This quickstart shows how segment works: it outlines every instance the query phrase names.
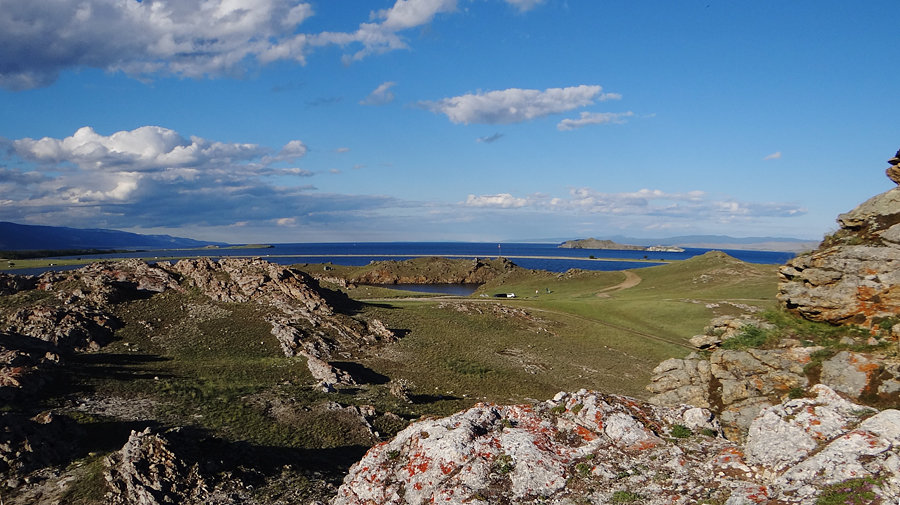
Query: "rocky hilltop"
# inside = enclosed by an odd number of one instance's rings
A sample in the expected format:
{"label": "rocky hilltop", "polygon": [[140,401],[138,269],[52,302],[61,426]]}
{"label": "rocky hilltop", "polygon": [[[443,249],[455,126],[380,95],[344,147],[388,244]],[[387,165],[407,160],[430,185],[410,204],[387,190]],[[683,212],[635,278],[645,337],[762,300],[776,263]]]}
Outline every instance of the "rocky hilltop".
{"label": "rocky hilltop", "polygon": [[437,257],[423,257],[400,261],[390,260],[374,261],[363,267],[349,269],[329,266],[327,270],[311,273],[318,279],[344,286],[351,284],[386,285],[399,284],[482,284],[497,278],[504,274],[522,269],[506,258],[477,258],[472,260]]}
{"label": "rocky hilltop", "polygon": [[[838,216],[839,230],[825,239],[817,250],[795,257],[780,270],[779,300],[789,309],[809,319],[836,324],[852,324],[870,327],[900,313],[900,187],[895,187],[868,200],[849,212]],[[889,160],[888,177],[897,184],[900,179],[900,155]]]}

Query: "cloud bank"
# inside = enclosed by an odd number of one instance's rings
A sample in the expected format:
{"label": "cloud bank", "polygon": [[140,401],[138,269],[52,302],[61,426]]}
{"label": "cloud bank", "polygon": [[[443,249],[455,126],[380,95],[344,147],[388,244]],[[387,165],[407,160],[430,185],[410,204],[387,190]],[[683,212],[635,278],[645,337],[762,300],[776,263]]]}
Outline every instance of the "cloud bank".
{"label": "cloud bank", "polygon": [[[456,0],[399,0],[390,8],[370,12],[370,21],[361,23],[354,32],[303,33],[300,26],[315,13],[311,3],[296,0],[87,0],[4,1],[0,15],[0,86],[14,91],[48,86],[67,68],[89,67],[144,78],[171,75],[193,78],[242,74],[250,67],[287,59],[305,65],[308,54],[318,48],[332,45],[357,48],[356,52],[345,56],[345,62],[357,61],[367,56],[410,47],[398,32],[429,23],[437,14],[456,11]],[[534,2],[510,1],[519,8],[526,11]]]}
{"label": "cloud bank", "polygon": [[193,136],[187,139],[175,131],[157,126],[146,126],[105,136],[85,126],[66,138],[17,139],[8,143],[11,163],[0,168],[0,219],[88,227],[177,227],[185,225],[218,226],[282,220],[279,224],[325,220],[328,216],[381,208],[393,199],[387,197],[322,194],[306,182],[313,172],[290,165],[306,155],[307,147],[301,140],[292,140],[277,150],[254,144],[217,142]]}
{"label": "cloud bank", "polygon": [[[150,229],[164,233],[221,233],[211,239],[224,240],[293,241],[283,233],[309,233],[334,240],[372,240],[420,239],[448,240],[464,237],[492,240],[483,234],[532,233],[539,229],[565,235],[581,218],[596,218],[611,225],[642,229],[731,229],[730,222],[750,226],[803,215],[807,210],[791,203],[747,202],[725,196],[715,197],[702,191],[674,192],[647,188],[632,192],[608,193],[587,187],[575,188],[563,195],[498,193],[470,194],[460,201],[416,200],[416,195],[395,196],[323,193],[310,183],[318,174],[298,166],[308,151],[307,145],[296,138],[277,148],[248,143],[219,142],[156,126],[145,126],[106,135],[86,126],[63,138],[0,140],[0,220],[94,228]],[[321,174],[342,172],[336,169]]]}
{"label": "cloud bank", "polygon": [[749,219],[775,217],[794,217],[807,213],[805,208],[790,203],[764,203],[742,202],[729,197],[717,199],[700,190],[683,193],[675,193],[654,189],[643,189],[634,192],[606,193],[583,187],[571,189],[567,197],[551,197],[542,193],[519,198],[507,193],[491,195],[469,195],[461,205],[474,208],[525,209],[551,213],[596,214],[625,217],[632,216],[653,216],[662,218],[725,222],[737,219]]}

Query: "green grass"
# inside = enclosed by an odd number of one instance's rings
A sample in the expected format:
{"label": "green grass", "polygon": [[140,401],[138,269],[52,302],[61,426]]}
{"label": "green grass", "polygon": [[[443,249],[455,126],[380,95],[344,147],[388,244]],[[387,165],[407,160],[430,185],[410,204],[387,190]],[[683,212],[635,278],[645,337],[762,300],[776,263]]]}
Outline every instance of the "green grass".
{"label": "green grass", "polygon": [[866,477],[847,480],[827,486],[816,500],[816,505],[874,505],[882,502],[880,498],[875,493],[873,488],[881,484],[882,479],[871,477]]}
{"label": "green grass", "polygon": [[610,502],[615,504],[624,503],[629,503],[638,502],[643,500],[643,496],[637,493],[626,491],[617,491],[613,493]]}
{"label": "green grass", "polygon": [[721,343],[721,349],[737,350],[751,348],[760,348],[765,346],[772,339],[772,335],[768,332],[756,326],[748,325],[741,328],[739,332],[734,336],[726,340]]}

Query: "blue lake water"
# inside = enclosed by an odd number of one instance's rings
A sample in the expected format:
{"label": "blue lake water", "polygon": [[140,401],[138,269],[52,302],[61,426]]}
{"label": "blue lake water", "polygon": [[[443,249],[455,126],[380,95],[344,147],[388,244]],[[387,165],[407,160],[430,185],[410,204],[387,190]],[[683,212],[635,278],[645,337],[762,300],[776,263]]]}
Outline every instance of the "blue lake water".
{"label": "blue lake water", "polygon": [[[297,243],[275,244],[270,248],[248,249],[218,249],[162,250],[77,256],[81,258],[132,257],[153,261],[173,257],[195,257],[206,256],[215,258],[231,256],[260,257],[273,262],[286,265],[301,263],[330,263],[351,266],[359,266],[380,260],[402,260],[422,256],[440,256],[466,258],[481,258],[496,257],[499,253],[523,268],[562,272],[573,268],[608,271],[639,268],[656,265],[661,263],[620,261],[624,259],[681,260],[705,253],[711,249],[688,248],[683,252],[657,252],[616,250],[565,249],[549,243],[501,243],[478,243],[456,242],[383,242],[371,243],[362,242],[358,243]],[[794,253],[762,251],[722,250],[728,254],[746,262],[768,264],[782,264],[793,257]],[[17,270],[10,273],[37,273],[51,269],[65,270],[64,266],[34,271]],[[590,259],[590,255],[611,260],[602,261]]]}

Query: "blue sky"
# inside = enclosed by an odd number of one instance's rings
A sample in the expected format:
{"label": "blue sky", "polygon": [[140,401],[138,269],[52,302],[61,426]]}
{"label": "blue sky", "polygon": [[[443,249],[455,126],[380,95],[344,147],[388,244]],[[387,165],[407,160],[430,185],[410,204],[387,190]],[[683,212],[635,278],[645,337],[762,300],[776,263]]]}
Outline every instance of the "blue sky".
{"label": "blue sky", "polygon": [[655,237],[694,234],[818,238],[836,228],[835,216],[894,186],[884,175],[885,162],[900,146],[900,88],[894,74],[900,65],[898,1],[721,1],[467,0],[303,1],[293,0],[0,0],[0,221],[115,229],[235,242],[386,241],[395,240],[488,241],[612,236]]}

